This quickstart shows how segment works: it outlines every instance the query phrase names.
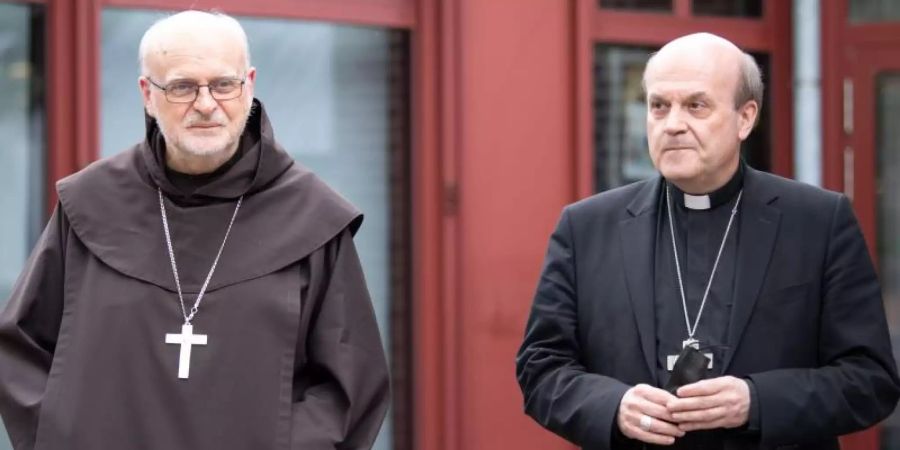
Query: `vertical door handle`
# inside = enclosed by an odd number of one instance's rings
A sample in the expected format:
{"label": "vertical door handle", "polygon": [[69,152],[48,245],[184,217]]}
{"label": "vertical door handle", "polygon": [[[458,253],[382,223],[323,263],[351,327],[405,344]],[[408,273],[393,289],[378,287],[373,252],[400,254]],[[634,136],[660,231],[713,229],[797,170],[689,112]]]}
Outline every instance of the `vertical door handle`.
{"label": "vertical door handle", "polygon": [[852,203],[854,197],[854,149],[849,145],[845,147],[843,155],[843,175],[844,193]]}

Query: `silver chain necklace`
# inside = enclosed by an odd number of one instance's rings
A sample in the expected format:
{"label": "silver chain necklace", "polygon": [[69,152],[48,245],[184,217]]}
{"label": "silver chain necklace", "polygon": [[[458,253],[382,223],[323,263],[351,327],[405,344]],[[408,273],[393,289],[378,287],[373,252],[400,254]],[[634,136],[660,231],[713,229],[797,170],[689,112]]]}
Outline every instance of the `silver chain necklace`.
{"label": "silver chain necklace", "polygon": [[242,203],[243,195],[239,198],[227,228],[224,238],[206,278],[200,290],[197,298],[188,315],[184,301],[176,262],[172,244],[167,218],[166,210],[161,189],[157,188],[158,193],[163,227],[166,240],[167,248],[173,274],[184,319],[186,325],[191,325],[191,321],[198,311],[198,309],[221,255],[228,238],[237,214]]}
{"label": "silver chain necklace", "polygon": [[737,199],[733,208],[712,269],[697,315],[692,328],[690,322],[678,255],[674,228],[671,202],[668,183],[666,185],[666,201],[674,256],[676,267],[676,271],[683,308],[688,335],[688,339],[683,342],[683,347],[692,346],[699,349],[699,342],[694,337],[698,325],[720,260],[721,256],[735,216],[741,201],[742,193],[742,189],[739,193]]}

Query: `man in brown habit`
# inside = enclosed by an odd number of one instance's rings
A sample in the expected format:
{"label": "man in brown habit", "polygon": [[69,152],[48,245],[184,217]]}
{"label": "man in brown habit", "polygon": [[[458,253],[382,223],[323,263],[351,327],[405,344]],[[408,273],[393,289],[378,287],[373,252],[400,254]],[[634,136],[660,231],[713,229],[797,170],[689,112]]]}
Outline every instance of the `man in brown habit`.
{"label": "man in brown habit", "polygon": [[57,184],[60,201],[16,285],[0,320],[0,411],[16,450],[157,450],[366,449],[372,446],[388,406],[389,390],[386,362],[353,238],[363,219],[360,213],[309,171],[293,161],[275,140],[263,106],[253,96],[256,71],[250,66],[246,36],[237,21],[224,15],[190,11],[157,22],[142,38],[140,87],[147,115],[146,140],[121,154],[95,163]]}
{"label": "man in brown habit", "polygon": [[650,157],[660,176],[596,195],[566,207],[552,236],[516,367],[527,413],[546,428],[587,449],[635,449],[668,446],[683,449],[838,449],[837,436],[870,426],[892,413],[900,393],[900,383],[892,354],[879,285],[852,208],[845,196],[754,170],[740,160],[740,146],[754,127],[762,104],[763,84],[755,60],[726,40],[710,34],[694,34],[671,41],[650,59],[644,72]]}

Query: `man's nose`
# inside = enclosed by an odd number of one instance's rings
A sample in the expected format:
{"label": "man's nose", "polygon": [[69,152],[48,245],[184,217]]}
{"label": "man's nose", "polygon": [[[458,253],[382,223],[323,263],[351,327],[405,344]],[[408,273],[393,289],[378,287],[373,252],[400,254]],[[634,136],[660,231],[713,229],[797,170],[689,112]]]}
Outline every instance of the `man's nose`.
{"label": "man's nose", "polygon": [[209,86],[202,86],[198,88],[197,97],[193,103],[193,108],[202,114],[207,115],[213,112],[218,105],[217,101],[212,96]]}
{"label": "man's nose", "polygon": [[665,119],[665,132],[673,135],[685,132],[687,128],[686,123],[683,117],[684,111],[679,105],[673,105]]}

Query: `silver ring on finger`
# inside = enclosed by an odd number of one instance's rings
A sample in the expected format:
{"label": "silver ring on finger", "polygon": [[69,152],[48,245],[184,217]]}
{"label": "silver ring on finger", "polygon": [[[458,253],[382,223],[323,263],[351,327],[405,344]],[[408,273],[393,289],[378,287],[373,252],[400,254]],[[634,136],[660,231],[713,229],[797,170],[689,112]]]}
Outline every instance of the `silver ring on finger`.
{"label": "silver ring on finger", "polygon": [[648,415],[644,414],[640,416],[639,424],[640,428],[645,431],[649,432],[652,426],[653,420],[653,418]]}

